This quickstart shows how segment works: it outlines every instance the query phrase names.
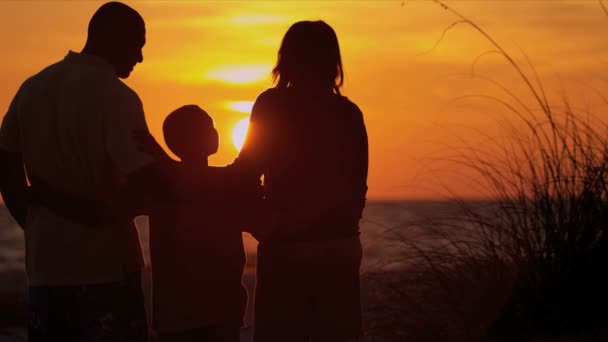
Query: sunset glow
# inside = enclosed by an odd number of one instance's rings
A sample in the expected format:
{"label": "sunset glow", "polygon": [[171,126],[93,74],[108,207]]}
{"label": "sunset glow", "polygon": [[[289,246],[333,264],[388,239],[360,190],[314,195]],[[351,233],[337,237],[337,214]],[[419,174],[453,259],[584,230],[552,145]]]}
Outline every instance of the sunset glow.
{"label": "sunset glow", "polygon": [[[283,36],[292,23],[302,20],[324,20],[334,28],[339,39],[345,75],[342,93],[359,106],[364,114],[369,140],[369,199],[438,198],[449,188],[451,192],[474,197],[478,192],[452,177],[466,172],[441,157],[454,151],[454,147],[464,141],[473,146],[484,146],[482,132],[492,137],[505,132],[500,122],[513,117],[513,113],[494,102],[466,96],[481,94],[514,102],[496,83],[508,89],[533,111],[538,111],[534,98],[506,60],[496,54],[486,54],[477,61],[477,57],[495,48],[478,31],[463,23],[449,29],[436,45],[444,30],[460,19],[432,1],[369,0],[319,1],[202,1],[126,1],[145,18],[147,35],[143,63],[137,65],[125,83],[138,94],[143,104],[149,129],[162,145],[162,123],[168,113],[186,104],[197,104],[211,115],[220,134],[220,149],[210,160],[211,165],[223,165],[233,162],[245,133],[236,133],[235,123],[250,114],[253,101],[272,84],[271,74]],[[538,73],[548,98],[558,102],[566,93],[572,107],[588,109],[590,114],[608,119],[608,104],[600,98],[608,94],[607,79],[608,46],[602,33],[608,30],[608,17],[597,1],[564,0],[560,1],[450,1],[449,5],[484,29],[530,74],[526,57]],[[45,67],[62,59],[69,50],[81,51],[86,39],[88,21],[103,1],[50,1],[0,1],[0,44],[4,47],[0,65],[0,119],[23,81]],[[443,172],[440,181],[435,172]]]}
{"label": "sunset glow", "polygon": [[284,15],[276,15],[254,14],[238,14],[231,17],[226,21],[233,23],[237,25],[255,25],[277,23],[285,23],[291,21],[290,16]]}
{"label": "sunset glow", "polygon": [[240,151],[242,147],[246,137],[248,129],[249,123],[249,118],[246,118],[241,120],[234,126],[232,134],[233,145],[234,145],[236,149]]}
{"label": "sunset glow", "polygon": [[226,105],[228,108],[241,113],[250,114],[254,103],[253,101],[231,101],[233,102],[228,102]]}
{"label": "sunset glow", "polygon": [[208,80],[209,79],[231,84],[247,84],[259,82],[269,77],[272,66],[268,64],[252,64],[250,65],[235,65],[219,67],[208,72],[205,76]]}

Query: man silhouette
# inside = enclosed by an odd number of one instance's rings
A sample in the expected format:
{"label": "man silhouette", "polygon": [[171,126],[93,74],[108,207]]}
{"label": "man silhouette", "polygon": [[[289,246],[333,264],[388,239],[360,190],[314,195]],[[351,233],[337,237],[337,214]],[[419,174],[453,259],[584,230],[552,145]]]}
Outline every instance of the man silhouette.
{"label": "man silhouette", "polygon": [[138,233],[132,219],[112,219],[92,221],[79,221],[52,208],[52,201],[32,203],[28,200],[26,173],[33,188],[47,189],[47,194],[62,194],[62,203],[73,203],[73,211],[79,213],[95,207],[99,203],[110,203],[126,184],[139,196],[163,198],[174,193],[160,165],[148,154],[140,152],[133,138],[133,131],[147,131],[142,104],[137,94],[118,79],[128,77],[136,64],[143,61],[142,49],[145,43],[145,24],[141,16],[133,9],[119,2],[110,2],[101,6],[90,20],[86,45],[80,53],[69,51],[64,59],[44,69],[24,82],[13,99],[0,127],[0,189],[8,209],[24,230],[26,244],[26,267],[29,289],[29,315],[28,332],[30,341],[146,341],[148,332],[141,285],[142,255]]}

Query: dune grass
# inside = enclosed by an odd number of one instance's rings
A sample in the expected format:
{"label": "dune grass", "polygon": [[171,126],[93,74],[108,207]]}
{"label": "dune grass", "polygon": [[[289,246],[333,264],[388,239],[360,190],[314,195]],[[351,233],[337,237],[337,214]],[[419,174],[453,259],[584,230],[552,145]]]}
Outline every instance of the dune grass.
{"label": "dune grass", "polygon": [[[608,322],[608,218],[608,125],[590,113],[573,108],[565,97],[557,103],[549,101],[540,78],[525,54],[526,69],[483,29],[441,1],[435,1],[444,9],[453,13],[458,19],[444,31],[438,42],[456,25],[467,25],[483,36],[494,48],[488,52],[502,56],[521,80],[521,87],[532,99],[530,105],[513,90],[489,80],[505,94],[501,97],[482,95],[464,96],[486,99],[495,103],[498,109],[510,112],[504,123],[505,138],[478,133],[484,144],[465,142],[441,159],[468,171],[470,183],[482,190],[491,201],[469,201],[453,196],[452,200],[459,208],[458,212],[440,219],[430,218],[409,222],[387,232],[387,238],[402,245],[399,258],[408,266],[396,267],[391,262],[365,276],[375,306],[369,306],[370,332],[395,340],[436,341],[442,340],[461,341],[525,340],[540,336],[558,336],[588,334],[604,327]],[[411,231],[420,232],[412,237]]]}

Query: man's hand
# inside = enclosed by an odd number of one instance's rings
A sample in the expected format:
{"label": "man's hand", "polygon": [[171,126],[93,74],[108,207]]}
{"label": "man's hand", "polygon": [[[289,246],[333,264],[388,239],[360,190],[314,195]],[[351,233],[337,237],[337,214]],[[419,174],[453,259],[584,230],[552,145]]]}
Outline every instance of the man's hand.
{"label": "man's hand", "polygon": [[170,161],[174,161],[165,151],[156,140],[148,131],[143,130],[133,131],[133,135],[138,145],[139,150],[143,152],[147,153],[151,155],[158,161],[163,162]]}

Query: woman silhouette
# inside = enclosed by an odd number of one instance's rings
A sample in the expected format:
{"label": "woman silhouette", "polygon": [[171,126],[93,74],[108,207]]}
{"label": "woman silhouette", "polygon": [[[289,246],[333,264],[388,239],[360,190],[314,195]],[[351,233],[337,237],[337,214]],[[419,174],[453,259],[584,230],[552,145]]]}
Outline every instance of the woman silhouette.
{"label": "woman silhouette", "polygon": [[248,135],[241,152],[232,166],[243,172],[244,177],[264,177],[264,193],[279,218],[279,227],[267,236],[259,237],[257,278],[254,314],[254,338],[255,342],[274,341],[344,341],[361,336],[361,318],[359,272],[362,255],[358,226],[364,205],[367,189],[368,147],[366,130],[361,112],[355,104],[339,93],[343,82],[343,69],[337,37],[333,29],[323,21],[301,21],[292,25],[283,38],[273,76],[276,86],[260,94],[253,107]]}

